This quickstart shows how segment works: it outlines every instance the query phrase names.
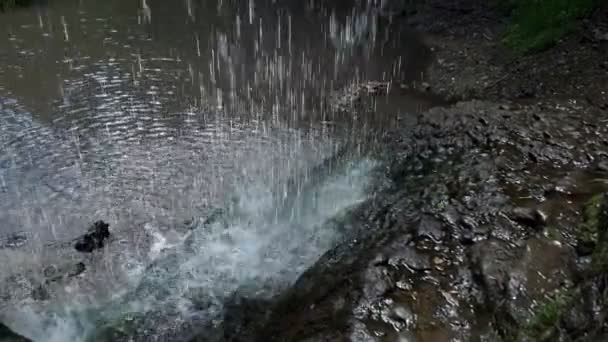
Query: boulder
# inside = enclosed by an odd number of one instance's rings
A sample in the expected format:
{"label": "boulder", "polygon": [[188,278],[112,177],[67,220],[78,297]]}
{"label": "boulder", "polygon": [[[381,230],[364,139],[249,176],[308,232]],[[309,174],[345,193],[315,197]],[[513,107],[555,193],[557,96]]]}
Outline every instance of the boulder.
{"label": "boulder", "polygon": [[27,338],[22,336],[12,331],[9,327],[2,323],[0,323],[0,342],[30,342],[32,341]]}

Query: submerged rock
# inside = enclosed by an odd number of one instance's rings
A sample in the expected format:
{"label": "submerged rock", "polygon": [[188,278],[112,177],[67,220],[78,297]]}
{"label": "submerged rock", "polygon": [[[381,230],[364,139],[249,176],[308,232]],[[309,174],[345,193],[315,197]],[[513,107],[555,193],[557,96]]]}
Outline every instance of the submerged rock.
{"label": "submerged rock", "polygon": [[85,253],[90,253],[95,250],[103,248],[106,240],[110,237],[109,225],[103,221],[97,221],[89,228],[88,232],[76,240],[74,247],[77,251]]}
{"label": "submerged rock", "polygon": [[8,327],[2,323],[0,323],[0,342],[30,342],[32,341],[14,332]]}
{"label": "submerged rock", "polygon": [[8,235],[1,239],[0,240],[0,249],[5,248],[16,248],[24,246],[28,241],[29,240],[28,235],[24,232],[16,232]]}

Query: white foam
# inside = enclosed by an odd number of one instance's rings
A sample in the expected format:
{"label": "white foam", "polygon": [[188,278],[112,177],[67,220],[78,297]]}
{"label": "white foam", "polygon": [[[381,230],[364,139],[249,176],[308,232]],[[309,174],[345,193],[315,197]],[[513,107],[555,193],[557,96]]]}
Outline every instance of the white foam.
{"label": "white foam", "polygon": [[[267,188],[257,183],[242,187],[234,216],[225,218],[206,227],[197,227],[191,242],[194,248],[187,251],[181,246],[170,244],[165,236],[152,224],[145,225],[145,229],[156,239],[150,246],[149,254],[152,260],[157,260],[161,266],[153,272],[137,268],[138,273],[127,267],[116,271],[128,274],[131,293],[136,293],[135,297],[117,307],[113,304],[111,312],[102,306],[99,313],[104,316],[158,310],[168,302],[177,306],[185,319],[194,314],[216,317],[221,309],[221,300],[242,286],[259,286],[260,295],[265,296],[290,284],[323,253],[333,246],[341,237],[340,232],[333,231],[331,226],[323,226],[324,222],[365,198],[365,189],[373,163],[365,161],[353,165],[346,173],[330,178],[301,197],[315,199],[301,204],[297,216],[282,222],[271,222],[266,214],[274,210],[272,197]],[[89,328],[94,325],[87,316],[75,314],[83,311],[83,304],[67,301],[63,310],[36,311],[27,305],[11,314],[9,322],[22,322],[11,326],[36,342],[82,341]],[[188,291],[193,288],[202,289],[212,304],[205,311],[193,312],[191,303],[186,299]],[[149,284],[149,292],[133,292],[137,282]],[[154,293],[170,289],[169,296],[156,300]]]}

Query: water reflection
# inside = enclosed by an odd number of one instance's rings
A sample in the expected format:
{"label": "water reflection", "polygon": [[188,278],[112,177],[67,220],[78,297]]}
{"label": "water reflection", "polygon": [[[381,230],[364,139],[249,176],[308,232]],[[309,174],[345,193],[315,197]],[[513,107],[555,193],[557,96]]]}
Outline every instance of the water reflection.
{"label": "water reflection", "polygon": [[249,114],[251,107],[286,108],[299,117],[318,115],[331,92],[353,82],[368,80],[401,80],[416,77],[427,53],[409,33],[379,14],[379,10],[369,4],[353,8],[352,1],[325,2],[297,1],[186,1],[172,2],[149,0],[140,2],[108,1],[55,1],[48,5],[1,15],[0,25],[8,34],[7,40],[0,43],[3,52],[0,81],[40,117],[49,120],[65,115],[69,107],[60,113],[54,113],[49,110],[57,98],[69,97],[63,101],[68,103],[75,88],[83,93],[72,96],[87,98],[87,92],[97,84],[90,79],[85,83],[70,84],[73,79],[82,82],[83,75],[106,72],[105,67],[121,72],[113,82],[126,82],[128,86],[146,93],[147,82],[155,71],[164,84],[156,85],[159,96],[148,95],[149,102],[160,102],[168,113],[182,108],[184,104],[195,107],[232,105]]}

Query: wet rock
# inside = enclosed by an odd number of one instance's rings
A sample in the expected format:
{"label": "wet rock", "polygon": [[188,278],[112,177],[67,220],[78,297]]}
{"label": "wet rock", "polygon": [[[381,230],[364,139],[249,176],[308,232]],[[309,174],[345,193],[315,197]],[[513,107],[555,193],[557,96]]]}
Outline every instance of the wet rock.
{"label": "wet rock", "polygon": [[518,207],[513,209],[510,213],[510,218],[519,223],[530,227],[535,229],[539,229],[546,226],[548,217],[544,212],[539,209]]}
{"label": "wet rock", "polygon": [[488,227],[478,224],[474,217],[468,216],[463,216],[459,221],[460,226],[462,227],[460,236],[460,240],[462,244],[468,245],[472,244],[477,241],[482,240],[486,238],[488,234]]}
{"label": "wet rock", "polygon": [[[554,324],[555,330],[534,322],[561,315],[564,303],[561,292],[571,288],[578,276],[573,262],[576,256],[569,243],[557,242],[530,233],[522,226],[540,229],[548,224],[546,212],[532,208],[516,208],[544,191],[540,179],[551,185],[557,180],[539,164],[531,165],[529,158],[520,158],[532,151],[538,162],[554,162],[569,171],[580,166],[576,158],[587,161],[588,148],[577,143],[581,138],[580,118],[571,118],[566,114],[547,115],[546,110],[523,106],[511,113],[497,112],[496,106],[484,106],[479,102],[459,103],[451,109],[435,109],[418,117],[416,126],[388,142],[390,154],[400,160],[390,162],[387,174],[392,182],[389,191],[376,193],[373,201],[365,204],[366,218],[358,230],[367,234],[355,244],[344,244],[328,252],[298,280],[273,309],[258,341],[328,341],[345,339],[358,340],[397,340],[404,336],[422,341],[477,340],[481,336],[489,341],[534,339],[517,339],[519,331],[526,331],[531,325],[542,338],[554,337],[558,340],[569,334],[564,327]],[[581,312],[604,305],[597,297],[586,301]],[[585,315],[572,318],[574,326]],[[560,130],[563,125],[573,126],[571,130]],[[478,138],[473,144],[469,133]],[[550,143],[544,131],[552,135]],[[502,159],[503,167],[499,167],[497,159]],[[597,327],[602,325],[595,321],[591,325]],[[555,212],[543,205],[544,210]],[[601,270],[606,264],[598,263]]]}
{"label": "wet rock", "polygon": [[243,297],[237,292],[226,301],[224,311],[224,316],[222,326],[224,341],[241,342],[246,342],[253,341],[255,332],[265,323],[272,301],[267,299],[260,299]]}
{"label": "wet rock", "polygon": [[598,171],[603,172],[608,172],[608,161],[601,161],[597,163],[596,168]]}
{"label": "wet rock", "polygon": [[0,240],[0,249],[3,248],[18,248],[24,246],[28,241],[28,235],[24,232],[16,232],[8,235],[1,239]]}
{"label": "wet rock", "polygon": [[106,240],[110,237],[109,224],[102,221],[97,221],[89,228],[88,232],[76,240],[74,247],[77,251],[85,253],[90,253],[95,250],[103,248]]}
{"label": "wet rock", "polygon": [[557,244],[543,238],[532,238],[527,240],[520,258],[513,260],[512,268],[509,275],[508,294],[508,300],[505,307],[513,318],[522,326],[529,318],[530,308],[534,308],[534,302],[541,302],[548,297],[560,297],[562,291],[572,286],[575,272],[575,257],[573,249],[567,245]]}
{"label": "wet rock", "polygon": [[506,242],[496,239],[491,239],[482,242],[472,247],[470,254],[472,271],[475,278],[484,289],[486,304],[492,308],[500,307],[505,296],[510,272],[512,265],[511,263],[516,254]]}
{"label": "wet rock", "polygon": [[43,285],[39,285],[39,286],[33,289],[32,294],[31,293],[32,299],[39,301],[44,301],[49,300],[51,296],[50,295],[48,289]]}
{"label": "wet rock", "polygon": [[0,323],[0,342],[31,342],[30,340],[14,332],[7,326],[2,323]]}
{"label": "wet rock", "polygon": [[402,266],[417,271],[422,271],[431,269],[431,261],[428,255],[425,255],[419,252],[416,248],[408,246],[403,246],[402,248],[398,248],[393,249],[390,255],[388,260],[388,264],[392,266]]}
{"label": "wet rock", "polygon": [[538,163],[540,159],[536,152],[529,151],[528,153],[528,157],[532,162],[537,163]]}
{"label": "wet rock", "polygon": [[68,269],[68,274],[67,272],[68,277],[74,277],[79,275],[85,272],[86,268],[85,264],[81,262],[78,262]]}
{"label": "wet rock", "polygon": [[420,220],[417,227],[417,238],[427,238],[437,242],[442,240],[445,234],[443,230],[443,226],[441,222],[435,218],[429,215],[423,215]]}
{"label": "wet rock", "polygon": [[587,308],[587,304],[583,296],[575,296],[569,303],[569,310],[566,310],[564,317],[562,319],[564,328],[565,328],[569,335],[579,337],[585,333],[589,328],[593,321],[592,313]]}
{"label": "wet rock", "polygon": [[45,282],[56,282],[68,278],[77,276],[83,273],[86,269],[85,263],[80,262],[73,264],[63,265],[59,267],[55,265],[48,266],[43,270],[43,274],[45,278]]}
{"label": "wet rock", "polygon": [[[150,342],[173,341],[201,341],[210,342],[221,341],[221,330],[216,327],[206,318],[199,314],[192,313],[189,320],[183,320],[184,307],[180,307],[176,301],[168,301],[162,308],[156,307],[149,308],[144,312],[139,311],[123,313],[118,316],[115,311],[98,319],[95,323],[95,327],[87,335],[84,342]],[[205,328],[210,339],[202,340],[193,339],[201,328]],[[212,319],[218,319],[215,315]]]}

